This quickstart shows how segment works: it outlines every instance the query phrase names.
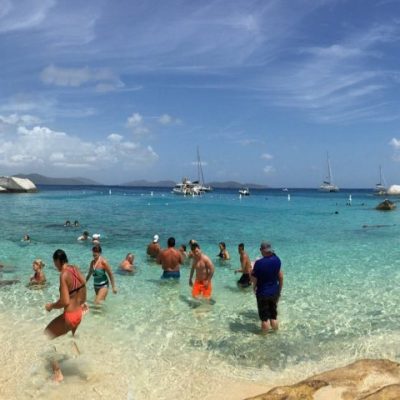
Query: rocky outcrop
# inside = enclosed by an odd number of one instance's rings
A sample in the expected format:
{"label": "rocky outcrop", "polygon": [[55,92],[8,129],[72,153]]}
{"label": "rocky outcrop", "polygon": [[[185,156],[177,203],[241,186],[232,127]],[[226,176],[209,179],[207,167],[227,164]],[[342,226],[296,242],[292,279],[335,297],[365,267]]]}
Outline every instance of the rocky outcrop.
{"label": "rocky outcrop", "polygon": [[265,394],[251,398],[251,400],[396,400],[400,399],[400,364],[387,360],[360,360],[345,367],[336,369],[316,375],[296,384],[289,386],[276,387]]}
{"label": "rocky outcrop", "polygon": [[0,177],[0,193],[21,193],[36,192],[37,188],[31,180],[22,178],[14,177]]}

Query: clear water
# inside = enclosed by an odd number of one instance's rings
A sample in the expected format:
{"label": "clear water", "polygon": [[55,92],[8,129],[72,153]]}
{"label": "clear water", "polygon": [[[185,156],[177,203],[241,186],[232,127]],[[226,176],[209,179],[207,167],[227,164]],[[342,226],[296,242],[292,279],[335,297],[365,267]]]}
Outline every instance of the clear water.
{"label": "clear water", "polygon": [[[145,189],[113,188],[111,197],[107,188],[80,188],[66,189],[43,189],[36,195],[0,195],[0,262],[7,265],[0,279],[20,279],[24,284],[30,280],[32,259],[39,257],[45,261],[49,286],[42,290],[30,290],[22,284],[0,288],[0,339],[4,346],[0,361],[5,367],[0,373],[0,397],[30,398],[37,396],[60,398],[66,394],[79,398],[99,398],[110,395],[116,398],[139,399],[242,398],[234,383],[268,385],[290,382],[321,370],[338,366],[362,357],[385,357],[400,359],[398,347],[400,314],[398,308],[400,269],[399,248],[400,216],[399,212],[381,213],[372,208],[380,201],[365,191],[352,191],[352,207],[346,206],[349,193],[323,194],[313,191],[292,191],[290,203],[285,193],[278,191],[258,192],[240,201],[235,191],[214,192],[202,198],[181,198],[166,191]],[[135,276],[116,275],[118,295],[110,294],[103,308],[99,310],[93,307],[80,326],[77,342],[82,354],[75,358],[70,348],[71,337],[56,340],[57,350],[65,359],[62,364],[66,372],[66,381],[59,389],[49,385],[48,354],[50,347],[43,338],[42,330],[57,313],[48,314],[43,307],[46,302],[56,300],[58,293],[58,274],[52,266],[51,255],[56,248],[64,248],[72,262],[87,271],[91,256],[90,245],[75,241],[84,229],[101,234],[104,254],[115,270],[128,251],[134,252],[139,271]],[[282,259],[285,276],[283,296],[279,306],[281,325],[280,333],[263,336],[259,334],[255,300],[252,291],[237,290],[234,270],[239,264],[236,245],[243,241],[252,259],[258,258],[259,241],[269,239]],[[193,238],[199,241],[203,249],[215,261],[214,298],[217,304],[192,307],[188,282],[189,266],[183,267],[181,283],[160,283],[160,268],[146,259],[145,246],[157,232],[163,243],[172,234],[180,244]],[[215,259],[221,239],[227,243],[232,260],[224,265]],[[82,228],[63,228],[66,219],[80,221]],[[26,233],[30,234],[33,243],[24,246],[19,239]],[[89,299],[95,298],[90,284]]]}

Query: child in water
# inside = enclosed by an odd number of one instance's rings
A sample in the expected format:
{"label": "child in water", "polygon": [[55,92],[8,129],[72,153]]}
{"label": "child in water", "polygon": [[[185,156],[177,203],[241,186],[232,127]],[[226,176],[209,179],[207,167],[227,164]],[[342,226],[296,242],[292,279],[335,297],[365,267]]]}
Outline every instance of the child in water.
{"label": "child in water", "polygon": [[38,259],[37,259],[33,261],[32,267],[34,272],[35,272],[33,276],[30,279],[30,284],[42,284],[46,282],[46,278],[43,269],[45,265],[42,260]]}

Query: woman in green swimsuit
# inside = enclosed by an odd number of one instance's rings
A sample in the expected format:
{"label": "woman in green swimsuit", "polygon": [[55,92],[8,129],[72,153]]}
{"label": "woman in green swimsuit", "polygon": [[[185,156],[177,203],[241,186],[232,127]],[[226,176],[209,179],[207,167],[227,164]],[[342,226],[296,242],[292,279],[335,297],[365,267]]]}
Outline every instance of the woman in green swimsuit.
{"label": "woman in green swimsuit", "polygon": [[95,245],[92,249],[93,257],[88,274],[86,278],[86,283],[93,274],[94,281],[94,287],[96,295],[95,303],[98,304],[105,300],[108,293],[109,283],[111,281],[112,290],[115,295],[117,291],[115,284],[114,277],[111,268],[107,261],[101,256],[102,250],[101,245]]}

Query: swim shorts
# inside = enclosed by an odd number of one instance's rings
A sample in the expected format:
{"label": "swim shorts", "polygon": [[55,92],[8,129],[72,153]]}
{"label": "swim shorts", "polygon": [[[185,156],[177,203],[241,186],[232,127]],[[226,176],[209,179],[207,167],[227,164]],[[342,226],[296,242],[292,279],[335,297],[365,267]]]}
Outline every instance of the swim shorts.
{"label": "swim shorts", "polygon": [[276,320],[278,315],[277,310],[277,304],[279,297],[279,296],[275,295],[277,296],[257,296],[257,301],[258,311],[259,317],[261,321]]}
{"label": "swim shorts", "polygon": [[251,283],[250,274],[242,274],[241,278],[238,280],[237,284],[242,287],[246,287],[251,286]]}
{"label": "swim shorts", "polygon": [[164,271],[162,277],[161,275],[161,279],[180,279],[180,271]]}
{"label": "swim shorts", "polygon": [[205,298],[210,298],[211,296],[212,290],[212,286],[210,280],[208,283],[207,289],[205,286],[203,282],[204,281],[201,281],[195,280],[192,290],[192,296],[194,297],[198,297],[201,295]]}

